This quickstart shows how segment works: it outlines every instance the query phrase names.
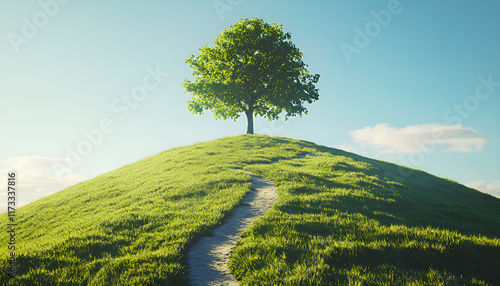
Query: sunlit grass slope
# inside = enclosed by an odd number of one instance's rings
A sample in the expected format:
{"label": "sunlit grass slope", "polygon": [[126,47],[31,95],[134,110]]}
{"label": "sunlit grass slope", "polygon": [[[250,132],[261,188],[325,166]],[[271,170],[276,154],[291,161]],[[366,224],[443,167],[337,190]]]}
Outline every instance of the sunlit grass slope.
{"label": "sunlit grass slope", "polygon": [[[250,189],[250,176],[229,168],[241,168],[271,179],[278,186],[279,202],[244,234],[244,238],[232,252],[230,267],[243,285],[445,285],[451,281],[475,285],[498,285],[500,281],[500,200],[454,182],[418,171],[297,140],[255,135],[241,135],[169,150],[76,185],[19,209],[17,238],[18,276],[11,280],[3,270],[0,275],[0,285],[181,285],[185,283],[186,264],[185,255],[190,244],[222,222]],[[3,243],[0,251],[6,269],[8,232],[1,231],[0,238]],[[268,164],[279,159],[292,158],[307,151],[320,155]],[[2,214],[0,224],[6,230],[7,216]]]}

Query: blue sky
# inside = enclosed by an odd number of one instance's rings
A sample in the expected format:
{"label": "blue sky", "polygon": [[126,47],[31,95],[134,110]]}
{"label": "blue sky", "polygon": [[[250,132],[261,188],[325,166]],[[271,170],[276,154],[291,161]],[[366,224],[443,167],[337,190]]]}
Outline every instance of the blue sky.
{"label": "blue sky", "polygon": [[258,0],[140,1],[78,1],[58,0],[18,1],[8,0],[0,3],[0,145],[0,177],[5,178],[8,171],[17,170],[21,204],[25,204],[79,182],[170,148],[244,133],[247,129],[244,116],[236,121],[215,120],[210,112],[192,116],[186,106],[191,96],[183,91],[182,83],[192,73],[185,61],[190,54],[198,55],[198,49],[207,44],[212,46],[216,36],[240,19],[257,17],[284,25],[284,31],[292,33],[292,40],[303,53],[310,72],[320,74],[320,100],[308,106],[309,114],[299,118],[270,122],[259,117],[254,124],[256,133],[301,139],[424,170],[435,175],[448,178],[500,197],[500,22],[498,1],[262,1]]}

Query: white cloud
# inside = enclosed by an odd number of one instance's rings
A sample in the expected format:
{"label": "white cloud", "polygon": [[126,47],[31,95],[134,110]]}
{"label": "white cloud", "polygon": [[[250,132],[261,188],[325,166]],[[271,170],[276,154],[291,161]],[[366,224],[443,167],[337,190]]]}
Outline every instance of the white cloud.
{"label": "white cloud", "polygon": [[410,125],[400,129],[388,125],[384,123],[371,127],[355,130],[349,133],[355,142],[365,148],[372,148],[384,153],[404,153],[427,152],[432,152],[438,147],[444,147],[446,151],[453,152],[470,152],[481,151],[487,140],[483,135],[471,128],[467,128],[460,125],[446,125],[435,123],[420,125]]}
{"label": "white cloud", "polygon": [[472,182],[465,184],[467,186],[478,190],[482,192],[490,194],[498,198],[500,198],[500,181],[487,182],[483,180],[482,181],[478,181]]}
{"label": "white cloud", "polygon": [[350,144],[346,143],[344,143],[338,146],[334,146],[333,148],[335,148],[345,151],[353,153],[358,153],[358,150]]}
{"label": "white cloud", "polygon": [[[82,176],[73,172],[71,168],[65,169],[68,171],[58,177],[52,167],[66,164],[66,158],[56,158],[37,156],[22,156],[8,159],[0,162],[0,174],[6,174],[13,171],[17,171],[16,199],[19,204],[17,207],[27,204],[43,197],[47,196],[86,179]],[[6,186],[0,186],[0,197],[7,198],[7,190]],[[0,202],[0,213],[7,211],[7,205],[5,199]]]}

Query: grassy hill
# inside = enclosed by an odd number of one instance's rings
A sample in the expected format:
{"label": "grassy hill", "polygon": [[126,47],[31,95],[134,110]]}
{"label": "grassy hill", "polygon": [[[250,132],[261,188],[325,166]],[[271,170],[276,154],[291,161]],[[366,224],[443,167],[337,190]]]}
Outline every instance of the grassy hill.
{"label": "grassy hill", "polygon": [[[237,278],[246,285],[447,285],[451,282],[470,285],[500,285],[500,200],[446,179],[439,178],[423,172],[298,140],[256,135],[241,135],[169,150],[86,181],[34,202],[18,210],[17,244],[18,276],[12,280],[4,269],[0,273],[0,285],[182,285],[186,283],[186,250],[200,236],[206,235],[236,208],[251,186],[249,175],[229,168],[241,168],[270,179],[278,186],[279,202],[249,229],[231,255],[230,267]],[[9,234],[3,230],[0,234],[2,264],[7,268]],[[310,151],[320,156],[268,163],[280,159],[291,158]],[[1,230],[6,229],[7,214],[0,215]]]}

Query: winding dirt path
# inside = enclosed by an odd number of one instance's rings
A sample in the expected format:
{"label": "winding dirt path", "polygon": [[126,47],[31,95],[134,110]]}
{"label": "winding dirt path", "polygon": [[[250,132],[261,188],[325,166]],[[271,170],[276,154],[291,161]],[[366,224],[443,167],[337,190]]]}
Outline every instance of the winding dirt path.
{"label": "winding dirt path", "polygon": [[[242,200],[240,205],[235,210],[220,226],[213,230],[212,236],[203,237],[196,242],[189,250],[187,255],[188,269],[188,279],[191,285],[239,285],[230,271],[228,267],[229,256],[231,251],[234,247],[240,238],[241,233],[251,225],[254,221],[267,212],[278,199],[275,185],[269,180],[249,172],[243,171],[251,175],[252,189]],[[313,156],[317,154],[309,153],[297,156],[303,159],[306,155]]]}

